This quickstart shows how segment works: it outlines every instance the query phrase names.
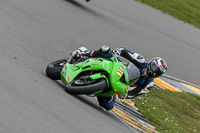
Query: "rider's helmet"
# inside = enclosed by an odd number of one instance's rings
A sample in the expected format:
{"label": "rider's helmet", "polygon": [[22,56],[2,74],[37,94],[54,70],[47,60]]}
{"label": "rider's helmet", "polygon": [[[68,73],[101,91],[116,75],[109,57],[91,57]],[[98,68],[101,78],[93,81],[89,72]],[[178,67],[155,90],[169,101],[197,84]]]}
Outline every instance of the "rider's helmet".
{"label": "rider's helmet", "polygon": [[147,74],[148,74],[150,78],[155,78],[161,76],[167,69],[167,65],[165,61],[161,58],[160,57],[156,57],[154,58],[148,62],[147,67]]}

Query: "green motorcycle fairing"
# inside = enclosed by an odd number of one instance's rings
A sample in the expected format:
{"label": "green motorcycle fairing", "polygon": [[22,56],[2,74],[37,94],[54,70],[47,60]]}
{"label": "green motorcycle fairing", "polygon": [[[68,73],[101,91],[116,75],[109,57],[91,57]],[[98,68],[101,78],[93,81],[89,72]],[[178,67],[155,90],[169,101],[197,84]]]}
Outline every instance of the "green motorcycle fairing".
{"label": "green motorcycle fairing", "polygon": [[[129,83],[128,74],[126,71],[126,66],[121,62],[116,62],[114,58],[112,56],[109,60],[104,58],[91,58],[86,60],[86,61],[75,64],[71,64],[67,63],[66,64],[61,72],[61,80],[63,83],[65,85],[70,82],[74,80],[80,73],[88,71],[104,71],[109,74],[108,75],[107,77],[103,74],[101,72],[93,74],[89,77],[92,79],[99,79],[103,78],[106,79],[107,83],[107,89],[105,90],[103,90],[93,93],[93,96],[111,96],[117,93],[121,98],[127,94],[127,90],[129,86]],[[121,80],[120,80],[122,76],[124,76],[125,82],[124,84]]]}

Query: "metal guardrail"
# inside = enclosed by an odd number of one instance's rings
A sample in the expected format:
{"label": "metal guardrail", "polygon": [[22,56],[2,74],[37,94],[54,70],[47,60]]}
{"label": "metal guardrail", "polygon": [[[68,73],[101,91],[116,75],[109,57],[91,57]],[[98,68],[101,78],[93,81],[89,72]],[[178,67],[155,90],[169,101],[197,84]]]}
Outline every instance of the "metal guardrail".
{"label": "metal guardrail", "polygon": [[133,127],[128,123],[120,116],[113,110],[110,112],[123,123],[133,131],[133,133],[145,133],[143,132],[138,129],[134,127]]}
{"label": "metal guardrail", "polygon": [[126,105],[120,101],[116,100],[116,104],[118,107],[132,115],[145,122],[148,123],[148,121],[144,119],[140,113],[132,108],[131,108],[127,105]]}
{"label": "metal guardrail", "polygon": [[112,110],[114,114],[118,116],[122,121],[126,123],[126,125],[132,128],[138,133],[158,133],[155,129],[155,127],[153,125],[149,124],[147,120],[144,119],[140,113],[125,102],[120,100],[116,100],[115,108]]}

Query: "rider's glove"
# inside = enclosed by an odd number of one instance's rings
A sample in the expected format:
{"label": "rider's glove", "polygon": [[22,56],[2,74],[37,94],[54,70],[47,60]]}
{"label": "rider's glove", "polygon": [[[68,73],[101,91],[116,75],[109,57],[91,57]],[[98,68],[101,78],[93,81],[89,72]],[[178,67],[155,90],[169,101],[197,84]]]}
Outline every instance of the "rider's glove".
{"label": "rider's glove", "polygon": [[83,59],[84,57],[85,56],[86,56],[88,52],[89,52],[87,48],[83,47],[81,47],[79,48],[73,52],[72,51],[71,55],[74,54],[75,56],[75,58],[79,59]]}
{"label": "rider's glove", "polygon": [[79,49],[74,51],[69,55],[75,55],[75,58],[80,58],[81,52]]}
{"label": "rider's glove", "polygon": [[118,48],[113,50],[112,51],[112,55],[115,57],[119,57],[121,54],[120,48],[119,50]]}

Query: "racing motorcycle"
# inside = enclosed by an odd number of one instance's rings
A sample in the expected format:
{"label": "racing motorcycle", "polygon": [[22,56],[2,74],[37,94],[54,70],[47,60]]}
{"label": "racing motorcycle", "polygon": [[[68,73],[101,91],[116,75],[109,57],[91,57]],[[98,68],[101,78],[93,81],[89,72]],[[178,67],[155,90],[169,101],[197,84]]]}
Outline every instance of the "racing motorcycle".
{"label": "racing motorcycle", "polygon": [[118,58],[114,56],[109,58],[91,58],[79,59],[73,58],[76,56],[72,54],[70,58],[58,60],[51,63],[47,66],[46,71],[46,75],[50,78],[54,80],[61,80],[61,81],[65,86],[65,91],[73,95],[79,95],[84,94],[89,96],[98,97],[105,97],[112,96],[116,94],[117,94],[119,98],[122,98],[126,96],[128,91],[128,87],[133,84],[139,79],[140,73],[138,69],[134,64],[130,63],[130,62],[126,64],[120,61],[119,60]]}

